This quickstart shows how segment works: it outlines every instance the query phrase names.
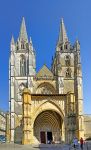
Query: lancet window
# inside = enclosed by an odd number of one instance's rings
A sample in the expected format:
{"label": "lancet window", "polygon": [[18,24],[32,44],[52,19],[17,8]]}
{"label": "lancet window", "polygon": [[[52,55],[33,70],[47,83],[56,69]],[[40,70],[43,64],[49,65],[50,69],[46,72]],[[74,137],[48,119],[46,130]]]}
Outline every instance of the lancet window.
{"label": "lancet window", "polygon": [[71,68],[67,68],[66,73],[66,78],[70,78],[71,76]]}
{"label": "lancet window", "polygon": [[70,60],[71,62],[70,57],[68,54],[65,58],[65,64],[66,66],[70,66],[71,63]]}
{"label": "lancet window", "polygon": [[20,62],[20,76],[26,76],[26,59],[24,55],[21,55]]}

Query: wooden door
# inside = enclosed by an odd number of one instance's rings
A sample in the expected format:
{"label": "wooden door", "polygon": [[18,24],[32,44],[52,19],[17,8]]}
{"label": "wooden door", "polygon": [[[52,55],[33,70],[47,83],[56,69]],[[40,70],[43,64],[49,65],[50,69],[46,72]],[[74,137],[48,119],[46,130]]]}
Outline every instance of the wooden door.
{"label": "wooden door", "polygon": [[40,133],[40,137],[41,143],[46,143],[46,136],[44,131],[41,131]]}

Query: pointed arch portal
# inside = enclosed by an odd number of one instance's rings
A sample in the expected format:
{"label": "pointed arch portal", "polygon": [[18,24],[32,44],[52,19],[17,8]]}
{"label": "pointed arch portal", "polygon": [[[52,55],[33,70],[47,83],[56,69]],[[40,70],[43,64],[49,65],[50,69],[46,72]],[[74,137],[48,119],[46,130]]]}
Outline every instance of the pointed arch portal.
{"label": "pointed arch portal", "polygon": [[62,139],[62,127],[63,121],[60,115],[56,112],[52,110],[48,110],[41,112],[37,117],[35,120],[33,130],[34,128],[34,132],[35,142],[37,139],[37,142],[42,143],[49,143],[51,142],[60,143]]}

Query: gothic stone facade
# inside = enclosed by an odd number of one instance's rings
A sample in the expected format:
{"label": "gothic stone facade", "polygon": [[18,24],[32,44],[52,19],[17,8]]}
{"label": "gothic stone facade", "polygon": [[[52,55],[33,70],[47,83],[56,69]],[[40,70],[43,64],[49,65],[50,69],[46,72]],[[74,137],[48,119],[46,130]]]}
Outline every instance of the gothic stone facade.
{"label": "gothic stone facade", "polygon": [[[19,142],[24,144],[39,143],[47,143],[50,141],[57,143],[64,141],[69,143],[75,135],[79,138],[84,136],[84,132],[83,105],[82,82],[82,74],[80,54],[80,44],[78,39],[73,46],[71,44],[68,39],[63,19],[61,20],[59,36],[54,57],[52,59],[52,64],[50,70],[45,64],[37,74],[36,69],[36,63],[35,52],[31,38],[30,37],[30,42],[28,39],[25,22],[24,18],[23,18],[20,31],[19,37],[16,43],[12,37],[11,43],[11,49],[9,65],[9,91],[10,97],[9,101],[10,113],[10,142]],[[25,90],[25,96],[24,93],[24,88]],[[27,91],[26,89],[27,86]]]}

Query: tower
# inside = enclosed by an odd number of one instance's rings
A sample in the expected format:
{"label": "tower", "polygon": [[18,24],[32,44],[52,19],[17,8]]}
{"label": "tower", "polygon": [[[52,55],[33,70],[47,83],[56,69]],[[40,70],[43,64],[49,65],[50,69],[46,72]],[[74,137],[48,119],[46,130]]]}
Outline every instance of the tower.
{"label": "tower", "polygon": [[75,55],[75,85],[74,83],[75,87],[75,93],[76,97],[75,95],[76,105],[76,109],[77,107],[76,112],[78,117],[77,118],[77,126],[78,124],[77,129],[79,131],[77,131],[79,139],[80,137],[84,137],[84,123],[83,108],[83,89],[82,74],[82,68],[81,63],[80,48],[80,44],[78,40],[77,39],[74,45],[75,52],[74,57]]}
{"label": "tower", "polygon": [[57,90],[59,94],[65,93],[66,94],[70,91],[74,93],[74,50],[69,41],[68,38],[65,27],[63,19],[61,20],[60,31],[58,41],[56,48],[55,56],[53,61],[52,64],[52,71],[56,77],[57,83]]}
{"label": "tower", "polygon": [[32,42],[32,41],[31,37],[29,42],[28,37],[25,23],[25,19],[23,18],[22,22],[19,36],[17,42],[14,41],[14,37],[12,35],[11,44],[11,49],[9,65],[9,97],[10,121],[11,139],[12,142],[14,142],[15,130],[17,122],[15,120],[16,117],[18,121],[18,116],[21,117],[22,117],[22,94],[21,96],[22,91],[25,87],[29,87],[32,93],[32,86],[33,79],[36,73],[35,68],[36,68],[35,59],[35,53]]}
{"label": "tower", "polygon": [[[68,102],[67,102],[69,106],[68,107],[68,113],[66,110],[67,115],[66,119],[68,120],[67,123],[68,126],[69,124],[69,129],[67,129],[67,134],[70,136],[66,138],[72,137],[71,138],[76,135],[79,139],[81,136],[84,137],[83,124],[83,104],[82,85],[82,71],[81,67],[80,50],[80,45],[78,40],[77,39],[76,43],[72,46],[68,38],[65,27],[63,19],[61,21],[59,36],[58,41],[54,58],[52,62],[52,69],[51,69],[56,78],[56,84],[57,92],[60,94],[66,94],[70,92],[71,94],[72,92],[76,99],[71,101],[71,97]],[[77,125],[76,126],[72,125],[72,123]],[[67,110],[67,105],[66,108]]]}

